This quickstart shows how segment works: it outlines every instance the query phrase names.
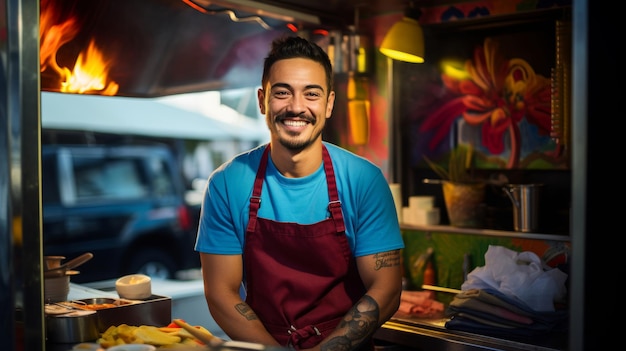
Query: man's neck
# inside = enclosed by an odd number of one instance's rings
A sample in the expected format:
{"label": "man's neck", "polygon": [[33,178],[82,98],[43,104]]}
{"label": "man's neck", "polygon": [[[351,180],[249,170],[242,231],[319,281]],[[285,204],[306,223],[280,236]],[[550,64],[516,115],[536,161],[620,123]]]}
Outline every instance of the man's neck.
{"label": "man's neck", "polygon": [[291,150],[284,147],[278,142],[272,142],[270,151],[273,163],[282,175],[289,178],[300,178],[311,174],[318,170],[322,162],[322,143],[321,140],[312,144],[308,147],[302,150],[296,151]]}

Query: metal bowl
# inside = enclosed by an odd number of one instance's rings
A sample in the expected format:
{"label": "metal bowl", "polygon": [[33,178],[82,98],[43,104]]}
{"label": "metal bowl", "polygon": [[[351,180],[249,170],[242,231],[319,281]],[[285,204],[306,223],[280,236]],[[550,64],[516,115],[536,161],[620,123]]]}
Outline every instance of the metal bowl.
{"label": "metal bowl", "polygon": [[69,313],[60,315],[48,315],[45,320],[46,324],[46,337],[48,341],[55,343],[76,343],[97,340],[99,336],[98,321],[96,311],[74,311]]}
{"label": "metal bowl", "polygon": [[86,298],[72,301],[72,305],[76,308],[84,310],[100,310],[105,309],[114,308],[131,303],[129,302],[118,299],[112,298]]}
{"label": "metal bowl", "polygon": [[106,298],[101,297],[97,298],[88,298],[76,300],[74,302],[82,303],[87,304],[112,304],[117,305],[119,304],[117,299],[113,298]]}

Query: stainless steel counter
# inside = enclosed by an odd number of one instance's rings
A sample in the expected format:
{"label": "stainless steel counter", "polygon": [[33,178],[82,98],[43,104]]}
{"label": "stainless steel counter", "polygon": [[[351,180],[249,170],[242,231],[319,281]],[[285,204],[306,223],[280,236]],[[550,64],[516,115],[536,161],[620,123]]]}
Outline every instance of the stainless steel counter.
{"label": "stainless steel counter", "polygon": [[448,318],[441,316],[430,318],[419,318],[398,313],[378,330],[374,336],[376,341],[384,343],[395,350],[408,350],[441,351],[439,350],[454,351],[497,350],[512,351],[528,350],[547,351],[567,350],[567,335],[553,335],[546,337],[535,337],[528,340],[502,338],[446,329],[445,324]]}

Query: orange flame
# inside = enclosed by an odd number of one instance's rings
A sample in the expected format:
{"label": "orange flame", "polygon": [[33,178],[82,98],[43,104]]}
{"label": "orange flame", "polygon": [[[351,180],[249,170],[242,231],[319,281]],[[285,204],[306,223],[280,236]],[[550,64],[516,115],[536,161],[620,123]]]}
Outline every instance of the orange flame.
{"label": "orange flame", "polygon": [[106,79],[109,68],[109,63],[103,57],[100,51],[96,48],[94,40],[91,40],[88,48],[86,52],[81,52],[78,57],[73,73],[66,69],[65,74],[66,79],[62,84],[61,91],[66,92],[83,94],[92,91],[101,91],[101,95],[115,95],[119,87],[117,83],[113,82],[107,84]]}
{"label": "orange flame", "polygon": [[115,95],[120,87],[117,83],[109,80],[108,74],[112,64],[112,60],[107,60],[96,45],[95,40],[91,39],[87,49],[80,52],[73,68],[65,67],[60,67],[57,61],[57,53],[62,46],[73,40],[80,30],[76,17],[61,18],[63,14],[52,6],[53,0],[42,0],[40,18],[40,68],[41,72],[47,71],[57,77],[59,86],[50,88],[69,93],[111,95]]}

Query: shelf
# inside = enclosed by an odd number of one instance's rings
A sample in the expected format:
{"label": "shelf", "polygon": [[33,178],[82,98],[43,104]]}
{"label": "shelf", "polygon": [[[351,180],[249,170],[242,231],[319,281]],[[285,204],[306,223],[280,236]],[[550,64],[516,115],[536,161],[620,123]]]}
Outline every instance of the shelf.
{"label": "shelf", "polygon": [[477,351],[493,350],[510,351],[532,350],[537,351],[555,351],[567,349],[567,342],[565,334],[552,333],[547,335],[515,339],[511,338],[505,339],[481,334],[445,329],[446,318],[425,319],[407,316],[395,315],[380,328],[374,335],[375,340],[384,341],[398,346],[396,350],[414,350],[418,344],[420,350],[444,350]]}
{"label": "shelf", "polygon": [[504,237],[539,240],[547,240],[568,242],[572,239],[567,235],[561,235],[537,233],[527,233],[519,232],[484,229],[466,228],[442,225],[413,225],[401,223],[400,226],[402,230],[416,230],[430,232],[460,233],[464,234],[486,236]]}

